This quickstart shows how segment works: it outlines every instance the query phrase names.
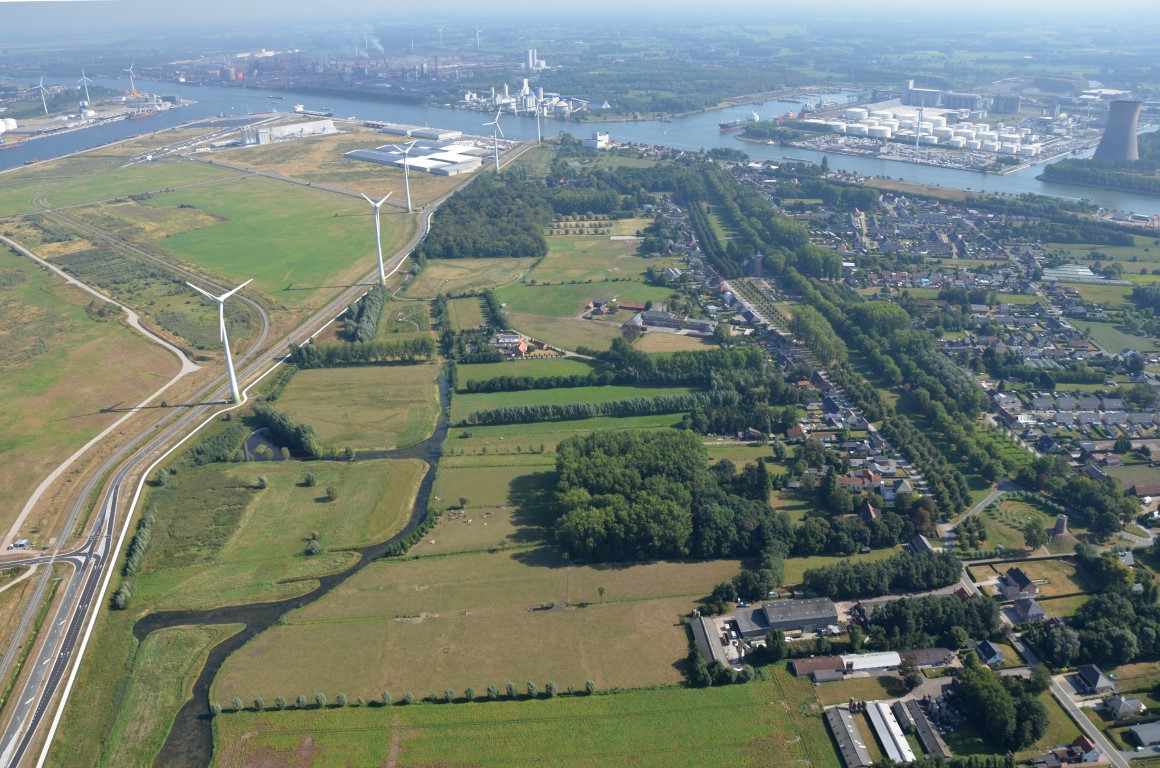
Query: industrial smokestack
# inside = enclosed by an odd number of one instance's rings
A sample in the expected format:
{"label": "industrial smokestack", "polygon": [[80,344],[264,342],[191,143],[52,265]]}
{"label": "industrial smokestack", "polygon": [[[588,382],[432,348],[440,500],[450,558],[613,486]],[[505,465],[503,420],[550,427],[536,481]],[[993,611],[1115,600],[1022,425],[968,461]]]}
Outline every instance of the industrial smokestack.
{"label": "industrial smokestack", "polygon": [[1092,159],[1125,162],[1139,160],[1137,137],[1138,129],[1138,120],[1142,105],[1141,101],[1115,100],[1110,103],[1107,123],[1104,133]]}

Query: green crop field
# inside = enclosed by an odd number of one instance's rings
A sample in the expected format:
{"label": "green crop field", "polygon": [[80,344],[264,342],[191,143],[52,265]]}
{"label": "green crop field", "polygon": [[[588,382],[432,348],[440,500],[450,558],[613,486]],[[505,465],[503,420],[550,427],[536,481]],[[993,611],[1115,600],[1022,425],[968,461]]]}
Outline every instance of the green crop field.
{"label": "green crop field", "polygon": [[652,353],[669,353],[679,351],[699,351],[718,348],[719,345],[710,338],[681,334],[650,331],[639,338],[634,345],[640,351]]}
{"label": "green crop field", "polygon": [[609,348],[613,339],[621,337],[618,326],[610,322],[597,322],[574,318],[563,318],[538,314],[513,312],[509,311],[507,315],[511,325],[516,329],[532,337],[566,350],[574,350],[581,346],[601,350]]}
{"label": "green crop field", "polygon": [[1155,468],[1144,465],[1131,465],[1125,466],[1108,468],[1107,473],[1117,479],[1122,487],[1126,489],[1136,484],[1148,484],[1160,482],[1160,468]]}
{"label": "green crop field", "polygon": [[243,624],[174,627],[152,633],[138,649],[132,663],[132,670],[112,732],[108,736],[108,750],[99,764],[112,767],[152,765],[179,710],[192,696],[193,683],[202,669],[211,648],[242,629]]}
{"label": "green crop field", "polygon": [[677,426],[680,422],[680,415],[663,414],[659,415],[619,418],[605,417],[581,420],[481,427],[452,428],[445,446],[445,456],[453,457],[459,462],[483,461],[501,456],[509,459],[514,456],[540,453],[541,447],[549,456],[553,453],[558,442],[572,436],[602,429],[657,429]]}
{"label": "green crop field", "polygon": [[[152,197],[144,204],[156,207],[192,206],[220,219],[222,223],[160,239],[158,245],[181,258],[237,282],[253,278],[256,287],[279,302],[288,305],[310,304],[317,296],[362,277],[373,268],[375,247],[372,218],[368,210],[349,197],[260,177],[249,177],[206,186],[190,187]],[[414,218],[394,209],[382,213],[384,257],[397,252],[416,230]]]}
{"label": "green crop field", "polygon": [[458,366],[458,377],[462,388],[469,381],[484,381],[501,376],[538,378],[542,377],[559,376],[586,375],[597,370],[593,365],[583,360],[570,358],[536,358],[538,359],[510,360],[497,363],[462,365]]}
{"label": "green crop field", "polygon": [[351,765],[396,765],[400,768],[532,765],[648,768],[766,766],[776,754],[776,762],[812,768],[839,768],[841,763],[831,743],[810,683],[770,668],[767,681],[708,689],[668,688],[591,696],[564,696],[551,700],[503,701],[445,706],[427,705],[227,714],[215,720],[216,768],[239,768],[259,760],[288,765],[306,750],[314,768]]}
{"label": "green crop field", "polygon": [[1149,352],[1157,350],[1157,344],[1155,340],[1126,333],[1113,323],[1076,320],[1074,325],[1082,331],[1090,331],[1090,339],[1106,351],[1112,354],[1117,354],[1126,349],[1144,352]]}
{"label": "green crop field", "polygon": [[[63,280],[6,249],[0,247],[0,342],[5,352],[0,358],[0,510],[0,526],[9,527],[37,485],[67,457],[123,415],[102,409],[134,406],[170,379],[179,370],[175,356],[116,321],[96,322],[84,310],[94,297],[64,284]],[[37,536],[46,521],[43,511],[30,516],[22,533],[32,536],[34,545],[48,545],[48,539]]]}
{"label": "green crop field", "polygon": [[447,302],[447,309],[453,329],[458,332],[479,327],[485,323],[482,300],[478,298],[467,298],[463,299],[454,299]]}
{"label": "green crop field", "polygon": [[[460,505],[462,499],[466,499],[468,510],[480,507],[488,508],[507,504],[512,494],[512,485],[533,473],[546,471],[554,474],[555,462],[552,457],[537,455],[515,457],[522,461],[516,463],[505,457],[494,456],[495,462],[486,466],[445,466],[441,464],[434,490],[437,499],[432,506],[445,509]],[[456,457],[448,457],[448,461],[454,463]]]}
{"label": "green crop field", "polygon": [[450,294],[474,291],[506,285],[514,281],[536,262],[529,258],[514,259],[481,259],[431,260],[405,292],[408,297],[431,298],[440,294]]}
{"label": "green crop field", "polygon": [[423,440],[433,432],[439,411],[437,380],[440,370],[438,363],[304,370],[296,375],[277,402],[277,407],[299,421],[313,426],[323,448],[387,449],[410,446]]}
{"label": "green crop field", "polygon": [[472,412],[511,406],[582,402],[603,402],[641,397],[650,397],[662,395],[681,395],[694,391],[687,387],[642,387],[609,385],[605,386],[489,393],[457,394],[452,401],[451,417],[453,425],[460,423]]}
{"label": "green crop field", "polygon": [[[641,282],[648,267],[653,266],[662,269],[676,263],[671,259],[646,259],[636,255],[637,247],[635,241],[611,240],[606,236],[548,236],[549,253],[527,276],[528,280],[556,283],[573,281],[582,282],[590,280],[596,283],[618,278],[627,278]],[[611,294],[621,289],[617,283],[606,287]]]}
{"label": "green crop field", "polygon": [[[383,541],[404,526],[426,465],[417,460],[352,462],[268,462],[207,466],[180,473],[164,487],[153,491],[148,502],[158,509],[153,541],[135,586],[135,599],[166,609],[199,608],[279,599],[309,591],[315,583],[311,579],[350,566],[358,557],[341,550]],[[304,553],[311,533],[319,532],[325,552],[312,557]],[[307,487],[303,482],[307,471],[315,476],[317,486]],[[256,488],[258,476],[266,476],[269,486],[265,491]],[[334,487],[338,499],[327,502],[326,488]]]}
{"label": "green crop field", "polygon": [[[520,283],[508,285],[496,291],[497,296],[510,313],[531,314],[548,317],[571,318],[582,314],[589,302],[601,298],[643,303],[650,301],[664,303],[673,294],[669,288],[647,285],[642,282],[632,281],[609,282],[603,281],[559,284],[554,282],[550,285]],[[629,319],[628,312],[622,312],[621,322]]]}
{"label": "green crop field", "polygon": [[1130,303],[1128,298],[1133,290],[1131,286],[1092,284],[1074,284],[1068,286],[1075,288],[1085,301],[1093,302],[1110,308],[1119,307]]}

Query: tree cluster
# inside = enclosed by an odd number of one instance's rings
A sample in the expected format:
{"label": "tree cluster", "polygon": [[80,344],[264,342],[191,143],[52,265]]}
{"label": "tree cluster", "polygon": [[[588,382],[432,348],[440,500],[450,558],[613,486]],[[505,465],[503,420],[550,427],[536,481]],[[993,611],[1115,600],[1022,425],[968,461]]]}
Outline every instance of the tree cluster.
{"label": "tree cluster", "polygon": [[1049,725],[1049,714],[1045,706],[1038,698],[1037,682],[1033,680],[1025,681],[1016,677],[1001,677],[987,666],[980,664],[972,652],[964,658],[964,668],[958,675],[957,696],[969,721],[973,722],[989,744],[999,750],[1016,751],[1032,745],[1045,734]]}
{"label": "tree cluster", "polygon": [[620,418],[658,414],[677,413],[690,410],[702,404],[719,404],[737,401],[736,393],[726,391],[704,393],[689,393],[674,395],[659,395],[651,397],[639,397],[600,402],[583,401],[568,403],[550,403],[531,405],[503,406],[469,413],[462,423],[466,425],[485,425],[518,424],[548,421],[569,421],[600,417]]}
{"label": "tree cluster", "polygon": [[343,317],[343,337],[352,342],[368,342],[373,340],[377,333],[384,306],[388,296],[386,288],[377,282],[365,295],[352,304]]}
{"label": "tree cluster", "polygon": [[435,343],[431,338],[425,336],[395,341],[372,341],[337,344],[322,344],[310,343],[290,348],[289,357],[291,363],[301,369],[344,367],[393,363],[419,363],[430,359],[435,353]]}
{"label": "tree cluster", "polygon": [[466,258],[541,258],[547,254],[548,248],[543,232],[555,215],[548,198],[547,190],[542,183],[490,174],[480,174],[443,204],[418,252],[425,258],[461,259]]}
{"label": "tree cluster", "polygon": [[266,403],[259,402],[254,405],[253,414],[255,422],[273,433],[275,441],[302,455],[313,457],[321,456],[322,450],[312,426],[294,421],[289,415],[272,407]]}
{"label": "tree cluster", "polygon": [[915,592],[941,588],[956,583],[961,577],[961,561],[952,553],[927,553],[917,555],[901,552],[888,559],[876,561],[842,560],[834,564],[806,570],[803,576],[803,584],[808,590],[833,599],[847,599],[868,597],[897,592]]}
{"label": "tree cluster", "polygon": [[1005,634],[997,602],[979,594],[965,599],[953,596],[930,596],[895,600],[876,606],[867,620],[867,631],[874,646],[898,650],[938,646],[961,648],[967,639],[996,639]]}

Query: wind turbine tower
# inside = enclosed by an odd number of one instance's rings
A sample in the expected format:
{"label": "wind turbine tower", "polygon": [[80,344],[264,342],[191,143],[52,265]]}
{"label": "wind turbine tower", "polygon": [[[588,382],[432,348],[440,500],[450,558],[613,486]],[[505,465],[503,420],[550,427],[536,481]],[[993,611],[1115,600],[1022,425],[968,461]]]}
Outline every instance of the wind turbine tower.
{"label": "wind turbine tower", "polygon": [[238,386],[226,329],[224,314],[224,301],[252,282],[252,278],[242,284],[220,296],[216,296],[190,283],[186,283],[200,293],[218,304],[220,336],[223,344],[231,395],[231,402],[236,403],[242,402]]}
{"label": "wind turbine tower", "polygon": [[133,70],[134,64],[131,64],[129,68],[122,71],[126,71],[129,75],[131,83],[131,95],[136,96],[138,95],[135,88],[134,69]]}
{"label": "wind turbine tower", "polygon": [[88,88],[88,83],[94,82],[87,77],[83,67],[82,70],[82,78],[77,82],[83,86],[85,95],[85,102],[84,106],[88,107],[91,101]]}
{"label": "wind turbine tower", "polygon": [[443,37],[444,27],[440,27],[436,28],[439,35],[439,46],[442,47],[443,45]]}
{"label": "wind turbine tower", "polygon": [[393,192],[389,192],[384,198],[377,202],[362,193],[362,195],[371,205],[374,211],[374,218],[379,271],[380,277],[380,284],[385,286],[385,272],[382,253],[380,217],[380,208],[387,200]]}
{"label": "wind turbine tower", "polygon": [[[409,165],[408,161],[409,153],[417,143],[417,141],[412,141],[404,147],[393,145],[394,148],[402,152],[404,161],[403,165],[404,169],[405,189],[407,212],[412,213],[412,208],[411,195],[409,187]],[[381,261],[381,252],[380,254],[380,263]]]}
{"label": "wind turbine tower", "polygon": [[477,27],[475,29],[475,41],[476,47],[477,51],[480,47],[480,37],[481,29]]}
{"label": "wind turbine tower", "polygon": [[496,171],[498,173],[500,169],[498,147],[498,138],[504,135],[499,125],[499,120],[501,112],[498,108],[494,121],[481,124],[485,126],[489,125],[493,126],[493,147]]}
{"label": "wind turbine tower", "polygon": [[43,76],[42,76],[38,85],[37,88],[40,92],[40,96],[42,100],[42,105],[46,116],[50,112],[48,111],[46,102],[45,95],[47,91],[43,84]]}

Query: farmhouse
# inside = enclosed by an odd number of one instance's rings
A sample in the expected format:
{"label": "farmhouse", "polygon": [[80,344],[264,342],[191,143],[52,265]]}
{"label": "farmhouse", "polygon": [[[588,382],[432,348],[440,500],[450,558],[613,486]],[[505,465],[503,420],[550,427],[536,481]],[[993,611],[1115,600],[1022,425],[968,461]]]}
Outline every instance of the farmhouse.
{"label": "farmhouse", "polygon": [[1088,664],[1077,667],[1077,677],[1081,690],[1090,694],[1099,694],[1110,693],[1115,690],[1115,685],[1096,665]]}
{"label": "farmhouse", "polygon": [[1038,596],[1038,588],[1026,574],[1020,568],[1014,567],[1008,570],[1002,581],[1000,592],[1005,600],[1016,600],[1020,598],[1032,598]]}
{"label": "farmhouse", "polygon": [[1110,715],[1116,720],[1121,720],[1139,715],[1145,708],[1143,702],[1137,698],[1128,698],[1122,695],[1116,695],[1106,700],[1105,705]]}
{"label": "farmhouse", "polygon": [[826,672],[836,672],[841,673],[845,666],[840,656],[820,656],[822,657],[803,658],[795,659],[790,662],[790,668],[797,677],[810,676]]}

